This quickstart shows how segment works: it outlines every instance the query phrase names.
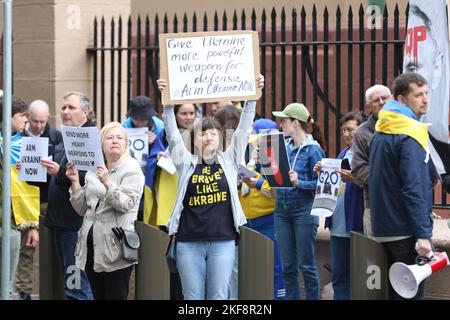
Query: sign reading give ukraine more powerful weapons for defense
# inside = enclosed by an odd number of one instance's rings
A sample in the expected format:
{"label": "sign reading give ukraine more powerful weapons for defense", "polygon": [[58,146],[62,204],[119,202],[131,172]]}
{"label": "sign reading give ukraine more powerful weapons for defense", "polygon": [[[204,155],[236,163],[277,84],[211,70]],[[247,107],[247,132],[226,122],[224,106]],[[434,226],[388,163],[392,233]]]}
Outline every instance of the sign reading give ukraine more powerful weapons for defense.
{"label": "sign reading give ukraine more powerful weapons for defense", "polygon": [[61,129],[62,133],[64,146],[67,158],[70,161],[74,164],[75,169],[85,171],[95,171],[98,166],[103,166],[104,162],[103,155],[101,151],[99,135],[98,129],[95,127],[76,127],[61,125]]}
{"label": "sign reading give ukraine more powerful weapons for defense", "polygon": [[160,34],[159,39],[161,54],[161,78],[168,80],[168,89],[162,92],[162,104],[179,104],[193,102],[209,102],[223,100],[257,100],[261,94],[261,90],[256,88],[256,77],[259,73],[259,44],[257,31],[223,31],[219,32],[203,32],[168,34]]}

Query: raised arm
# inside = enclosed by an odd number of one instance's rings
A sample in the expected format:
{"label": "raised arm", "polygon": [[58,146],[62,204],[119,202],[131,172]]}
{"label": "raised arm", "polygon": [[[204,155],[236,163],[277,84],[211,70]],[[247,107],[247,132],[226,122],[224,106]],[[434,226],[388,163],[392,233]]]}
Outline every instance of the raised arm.
{"label": "raised arm", "polygon": [[[166,130],[167,140],[169,144],[169,151],[172,159],[176,167],[182,166],[184,159],[188,158],[191,154],[186,147],[177,125],[174,110],[174,105],[164,105],[163,117],[165,132]],[[166,89],[167,83],[165,79],[158,79],[157,81],[159,90],[162,91]]]}
{"label": "raised arm", "polygon": [[[230,144],[225,152],[225,156],[231,160],[236,165],[240,165],[244,157],[246,148],[248,144],[248,139],[250,131],[252,127],[256,109],[256,101],[246,101],[240,119],[239,123],[237,128],[233,134]],[[262,89],[264,86],[264,76],[260,74],[256,79],[257,88]]]}

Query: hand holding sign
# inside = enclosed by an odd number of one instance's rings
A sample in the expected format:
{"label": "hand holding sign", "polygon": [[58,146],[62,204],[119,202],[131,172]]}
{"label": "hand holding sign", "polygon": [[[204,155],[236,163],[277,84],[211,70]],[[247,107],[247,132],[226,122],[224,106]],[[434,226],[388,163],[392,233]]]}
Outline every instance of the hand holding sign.
{"label": "hand holding sign", "polygon": [[73,185],[74,184],[79,184],[79,175],[78,170],[75,169],[72,162],[68,162],[67,166],[66,167],[66,175]]}
{"label": "hand holding sign", "polygon": [[289,178],[293,186],[296,187],[298,186],[298,175],[296,171],[294,170],[290,170],[289,173]]}
{"label": "hand holding sign", "polygon": [[242,181],[248,186],[248,187],[253,189],[257,187],[257,185],[258,179],[254,178],[244,177]]}
{"label": "hand holding sign", "polygon": [[157,81],[158,89],[161,91],[165,90],[167,87],[167,80],[165,79],[158,79]]}
{"label": "hand holding sign", "polygon": [[151,143],[152,145],[155,140],[157,136],[156,135],[156,134],[151,131],[146,131],[146,133],[148,136],[148,142],[149,146]]}
{"label": "hand holding sign", "polygon": [[54,176],[58,173],[60,169],[60,165],[56,162],[51,160],[52,159],[42,159],[41,162],[41,164],[47,168],[47,173],[52,176]]}
{"label": "hand holding sign", "polygon": [[265,80],[263,75],[261,74],[259,74],[256,78],[256,84],[258,89],[263,89],[264,87]]}

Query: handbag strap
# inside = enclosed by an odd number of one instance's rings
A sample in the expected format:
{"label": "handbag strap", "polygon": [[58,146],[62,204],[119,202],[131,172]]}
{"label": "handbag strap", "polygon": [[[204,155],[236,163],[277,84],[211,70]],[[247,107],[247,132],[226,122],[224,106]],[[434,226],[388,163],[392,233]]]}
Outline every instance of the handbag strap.
{"label": "handbag strap", "polygon": [[114,213],[116,224],[116,226],[119,227],[118,224],[117,215],[115,210],[114,209]]}

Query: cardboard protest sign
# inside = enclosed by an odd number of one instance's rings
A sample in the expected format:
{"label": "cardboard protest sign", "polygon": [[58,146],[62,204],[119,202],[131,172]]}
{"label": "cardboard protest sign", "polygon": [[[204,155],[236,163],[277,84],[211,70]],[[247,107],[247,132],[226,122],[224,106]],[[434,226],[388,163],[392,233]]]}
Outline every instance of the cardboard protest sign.
{"label": "cardboard protest sign", "polygon": [[339,188],[341,183],[340,174],[335,171],[341,168],[341,159],[333,159],[323,158],[321,161],[321,170],[319,174],[315,197],[312,209],[311,214],[322,217],[328,217],[332,215],[336,207]]}
{"label": "cardboard protest sign", "polygon": [[254,31],[223,31],[219,32],[204,32],[165,34],[159,34],[161,65],[161,78],[168,80],[168,88],[162,92],[162,104],[176,104],[202,102],[210,102],[224,100],[257,100],[261,95],[261,90],[256,88],[255,78],[259,73],[259,48],[258,33]]}
{"label": "cardboard protest sign", "polygon": [[259,159],[261,166],[261,173],[268,182],[271,188],[292,188],[293,186],[289,178],[290,167],[286,148],[284,134],[281,132],[280,132],[261,135],[258,141],[259,153]]}
{"label": "cardboard protest sign", "polygon": [[62,133],[64,146],[67,158],[74,164],[75,169],[85,171],[96,171],[98,166],[104,166],[104,161],[101,149],[98,129],[95,127],[76,127],[61,125],[61,129]]}
{"label": "cardboard protest sign", "polygon": [[148,136],[146,132],[149,129],[144,127],[145,128],[127,128],[125,129],[127,133],[129,141],[129,147],[132,152],[133,157],[138,161],[141,167],[145,167],[147,163],[148,155]]}
{"label": "cardboard protest sign", "polygon": [[19,179],[23,181],[36,182],[47,182],[47,168],[40,163],[41,159],[45,159],[48,158],[48,137],[22,137],[21,144],[20,155],[21,167],[18,174]]}

